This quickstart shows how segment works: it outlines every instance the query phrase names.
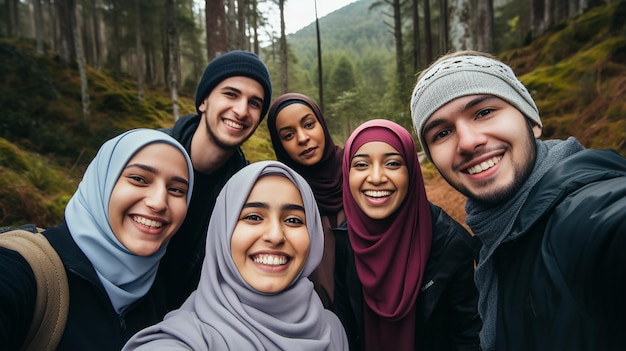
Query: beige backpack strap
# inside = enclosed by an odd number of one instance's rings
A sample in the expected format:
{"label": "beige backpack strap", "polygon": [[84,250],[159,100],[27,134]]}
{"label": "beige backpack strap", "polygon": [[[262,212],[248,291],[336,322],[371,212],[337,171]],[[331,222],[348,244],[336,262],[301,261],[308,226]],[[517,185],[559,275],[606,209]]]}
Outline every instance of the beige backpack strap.
{"label": "beige backpack strap", "polygon": [[69,290],[66,272],[59,256],[46,238],[40,234],[36,234],[23,230],[13,230],[0,234],[0,246],[16,251],[21,254],[30,265],[36,278],[37,286],[37,298],[33,320],[22,350],[55,350],[64,332],[69,306]]}

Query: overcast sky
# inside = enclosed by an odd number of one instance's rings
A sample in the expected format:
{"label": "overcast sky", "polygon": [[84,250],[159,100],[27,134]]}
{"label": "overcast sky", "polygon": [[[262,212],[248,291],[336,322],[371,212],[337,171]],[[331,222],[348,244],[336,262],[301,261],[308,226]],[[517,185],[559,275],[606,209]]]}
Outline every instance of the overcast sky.
{"label": "overcast sky", "polygon": [[[285,19],[286,33],[291,34],[315,21],[315,0],[287,0],[285,4]],[[316,0],[318,17],[320,18],[357,0]],[[277,5],[271,12],[267,12],[273,27],[276,32],[280,32],[280,19]]]}

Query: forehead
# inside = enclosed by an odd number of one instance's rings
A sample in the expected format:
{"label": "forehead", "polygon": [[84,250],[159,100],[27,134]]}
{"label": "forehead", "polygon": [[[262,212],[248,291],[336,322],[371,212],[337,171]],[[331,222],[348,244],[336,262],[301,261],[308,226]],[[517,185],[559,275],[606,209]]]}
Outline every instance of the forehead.
{"label": "forehead", "polygon": [[257,81],[249,77],[243,76],[232,76],[223,80],[218,84],[214,90],[226,88],[230,87],[247,93],[260,96],[264,96],[264,90],[261,84]]}
{"label": "forehead", "polygon": [[287,178],[281,175],[270,174],[262,176],[258,179],[252,188],[248,197],[247,201],[250,202],[279,203],[289,203],[302,205],[303,201],[300,192],[294,183]]}
{"label": "forehead", "polygon": [[315,117],[313,110],[308,106],[302,103],[296,102],[282,108],[278,114],[276,120],[276,126],[283,126],[298,123],[302,118],[306,116],[310,116]]}
{"label": "forehead", "polygon": [[354,153],[354,157],[363,156],[367,155],[371,157],[374,156],[378,156],[385,155],[391,153],[399,153],[399,151],[393,147],[393,146],[386,142],[380,141],[371,141],[365,143],[358,148]]}

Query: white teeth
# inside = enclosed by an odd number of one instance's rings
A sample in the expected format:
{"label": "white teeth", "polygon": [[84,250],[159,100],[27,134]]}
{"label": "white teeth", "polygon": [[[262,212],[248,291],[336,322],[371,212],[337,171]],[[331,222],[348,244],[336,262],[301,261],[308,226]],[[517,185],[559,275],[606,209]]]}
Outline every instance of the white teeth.
{"label": "white teeth", "polygon": [[151,220],[143,217],[137,216],[133,216],[133,220],[138,223],[143,225],[144,226],[152,228],[159,228],[163,226],[163,223],[158,221]]}
{"label": "white teeth", "polygon": [[232,128],[242,129],[244,128],[243,124],[240,124],[235,122],[231,120],[227,120],[223,121],[229,126],[234,127]]}
{"label": "white teeth", "polygon": [[393,193],[390,191],[378,191],[366,190],[368,191],[364,191],[364,193],[366,196],[378,198],[389,196]]}
{"label": "white teeth", "polygon": [[492,167],[500,161],[502,157],[501,156],[497,156],[485,161],[478,165],[476,165],[467,169],[468,174],[476,174],[486,170]]}
{"label": "white teeth", "polygon": [[283,256],[267,255],[259,255],[252,258],[255,263],[258,263],[266,265],[270,265],[274,266],[283,265],[287,263],[287,257]]}

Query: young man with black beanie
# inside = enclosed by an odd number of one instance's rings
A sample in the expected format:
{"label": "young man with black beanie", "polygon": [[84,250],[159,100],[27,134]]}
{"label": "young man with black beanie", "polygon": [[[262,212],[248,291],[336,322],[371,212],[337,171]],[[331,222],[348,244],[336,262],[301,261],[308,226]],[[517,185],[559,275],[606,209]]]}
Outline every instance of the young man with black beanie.
{"label": "young man with black beanie", "polygon": [[256,54],[246,51],[232,51],[217,57],[208,64],[197,88],[195,105],[197,113],[184,116],[176,122],[173,128],[163,130],[181,143],[190,155],[194,168],[195,183],[186,218],[180,229],[171,239],[168,249],[159,266],[159,274],[164,279],[167,291],[168,307],[172,309],[178,308],[197,286],[205,253],[205,243],[208,224],[217,196],[223,186],[232,175],[248,164],[240,147],[254,132],[266,114],[271,101],[272,89],[269,70]]}
{"label": "young man with black beanie", "polygon": [[420,74],[411,98],[411,110],[414,127],[424,151],[447,182],[469,198],[466,203],[466,222],[483,244],[474,278],[479,291],[479,312],[484,323],[480,335],[482,348],[486,351],[533,350],[625,350],[626,344],[622,336],[626,326],[626,160],[613,150],[587,150],[573,137],[563,140],[540,140],[542,124],[535,101],[510,67],[489,55],[471,51],[445,55]]}

